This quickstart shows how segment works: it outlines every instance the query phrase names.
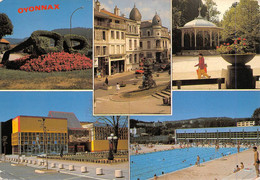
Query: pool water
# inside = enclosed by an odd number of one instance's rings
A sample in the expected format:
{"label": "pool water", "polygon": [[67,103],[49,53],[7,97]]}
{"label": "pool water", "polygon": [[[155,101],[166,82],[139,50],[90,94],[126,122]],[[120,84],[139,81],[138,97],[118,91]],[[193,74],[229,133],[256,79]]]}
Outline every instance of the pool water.
{"label": "pool water", "polygon": [[[177,149],[150,153],[137,155],[130,155],[130,180],[136,180],[138,179],[143,180],[151,178],[156,174],[157,176],[171,172],[172,172],[186,168],[195,165],[197,159],[197,155],[201,156],[200,157],[200,163],[206,162],[215,159],[220,158],[224,155],[228,155],[232,154],[237,153],[237,148],[219,148],[218,152],[214,148],[198,147],[191,147],[193,148]],[[240,148],[240,152],[246,150],[246,148]]]}

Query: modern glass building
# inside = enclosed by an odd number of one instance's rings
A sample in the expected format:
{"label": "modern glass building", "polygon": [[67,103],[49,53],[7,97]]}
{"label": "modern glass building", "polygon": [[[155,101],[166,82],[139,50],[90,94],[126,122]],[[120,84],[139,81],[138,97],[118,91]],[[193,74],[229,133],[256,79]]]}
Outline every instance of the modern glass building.
{"label": "modern glass building", "polygon": [[[7,154],[32,155],[37,155],[45,153],[52,154],[60,154],[61,152],[64,154],[70,153],[74,154],[78,152],[82,153],[88,151],[88,152],[109,151],[109,142],[107,137],[114,133],[114,128],[103,124],[89,122],[83,127],[77,118],[74,113],[50,111],[48,117],[36,116],[18,116],[5,122],[0,122],[0,152]],[[118,140],[118,150],[128,150],[128,127],[119,127],[117,136]]]}
{"label": "modern glass building", "polygon": [[241,143],[257,143],[259,142],[260,134],[260,126],[251,126],[249,127],[227,127],[209,128],[205,128],[183,129],[176,129],[175,132],[175,141],[176,143],[185,142],[201,142],[206,143],[211,142],[209,143],[220,142],[226,142],[235,143],[239,141]]}
{"label": "modern glass building", "polygon": [[[12,148],[12,154],[38,154],[45,153],[47,149],[48,153],[59,153],[62,151],[67,154],[68,150],[68,136],[67,123],[67,119],[63,118],[38,117],[34,116],[18,116],[12,120],[12,132],[11,136]],[[44,119],[44,124],[42,123]]]}

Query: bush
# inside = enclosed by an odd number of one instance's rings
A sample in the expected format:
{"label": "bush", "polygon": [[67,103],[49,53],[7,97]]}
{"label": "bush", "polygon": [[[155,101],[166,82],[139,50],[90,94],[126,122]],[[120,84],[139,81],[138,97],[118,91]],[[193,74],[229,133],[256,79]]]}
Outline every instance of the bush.
{"label": "bush", "polygon": [[88,69],[92,68],[92,60],[83,55],[79,54],[71,54],[64,52],[61,52],[57,53],[50,53],[46,55],[39,56],[38,58],[31,59],[31,56],[27,56],[16,60],[12,62],[12,66],[13,68],[23,70],[29,72],[35,71],[38,72],[45,72],[64,71],[81,70]]}

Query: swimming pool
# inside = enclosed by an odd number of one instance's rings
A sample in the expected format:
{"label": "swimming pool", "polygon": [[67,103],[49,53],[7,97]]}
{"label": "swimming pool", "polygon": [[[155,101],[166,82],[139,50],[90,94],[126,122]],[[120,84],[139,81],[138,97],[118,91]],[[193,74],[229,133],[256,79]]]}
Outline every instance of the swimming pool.
{"label": "swimming pool", "polygon": [[[227,155],[237,153],[237,148],[221,148],[217,151],[213,148],[191,147],[193,148],[177,149],[172,150],[136,155],[130,155],[130,176],[131,180],[136,180],[138,179],[143,180],[151,178],[156,174],[157,176],[167,173],[172,172],[186,168],[194,165],[197,159],[197,155],[201,156],[200,157],[200,163],[206,162],[215,159],[222,157],[223,155]],[[240,152],[246,150],[246,148],[240,148]]]}

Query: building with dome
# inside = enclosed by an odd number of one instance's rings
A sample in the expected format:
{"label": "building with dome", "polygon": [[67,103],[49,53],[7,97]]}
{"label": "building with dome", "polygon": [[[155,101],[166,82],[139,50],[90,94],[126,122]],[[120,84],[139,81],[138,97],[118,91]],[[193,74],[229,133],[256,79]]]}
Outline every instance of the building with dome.
{"label": "building with dome", "polygon": [[153,17],[152,21],[143,21],[141,24],[141,37],[140,48],[142,52],[142,57],[145,57],[153,60],[153,62],[160,63],[166,63],[170,62],[171,44],[170,34],[168,30],[168,28],[162,26],[162,22],[161,19],[157,13]]}
{"label": "building with dome", "polygon": [[94,16],[94,74],[103,76],[135,70],[139,68],[140,60],[144,57],[151,59],[155,62],[170,62],[170,35],[168,29],[162,26],[161,19],[157,13],[155,15],[151,21],[142,21],[142,17],[141,13],[135,5],[129,13],[129,19],[122,14],[120,14],[120,9],[116,6],[113,13],[101,8],[101,3],[97,0],[95,1]]}
{"label": "building with dome", "polygon": [[[191,49],[195,51],[193,52],[197,52],[197,50],[206,50],[205,52],[211,53],[210,52],[210,50],[216,49],[216,46],[219,46],[220,40],[220,32],[224,29],[219,27],[218,27],[213,23],[204,19],[201,15],[200,10],[201,12],[201,8],[199,8],[199,16],[193,20],[187,23],[182,27],[178,28],[181,30],[182,34],[181,40],[182,54],[189,55],[186,53],[192,53]],[[208,53],[203,53],[206,54]]]}
{"label": "building with dome", "polygon": [[127,19],[126,24],[127,24],[126,35],[126,71],[130,71],[138,68],[139,67],[139,63],[141,58],[140,53],[141,55],[140,46],[140,29],[142,16],[138,9],[137,9],[135,5],[134,6],[129,15],[129,19]]}

